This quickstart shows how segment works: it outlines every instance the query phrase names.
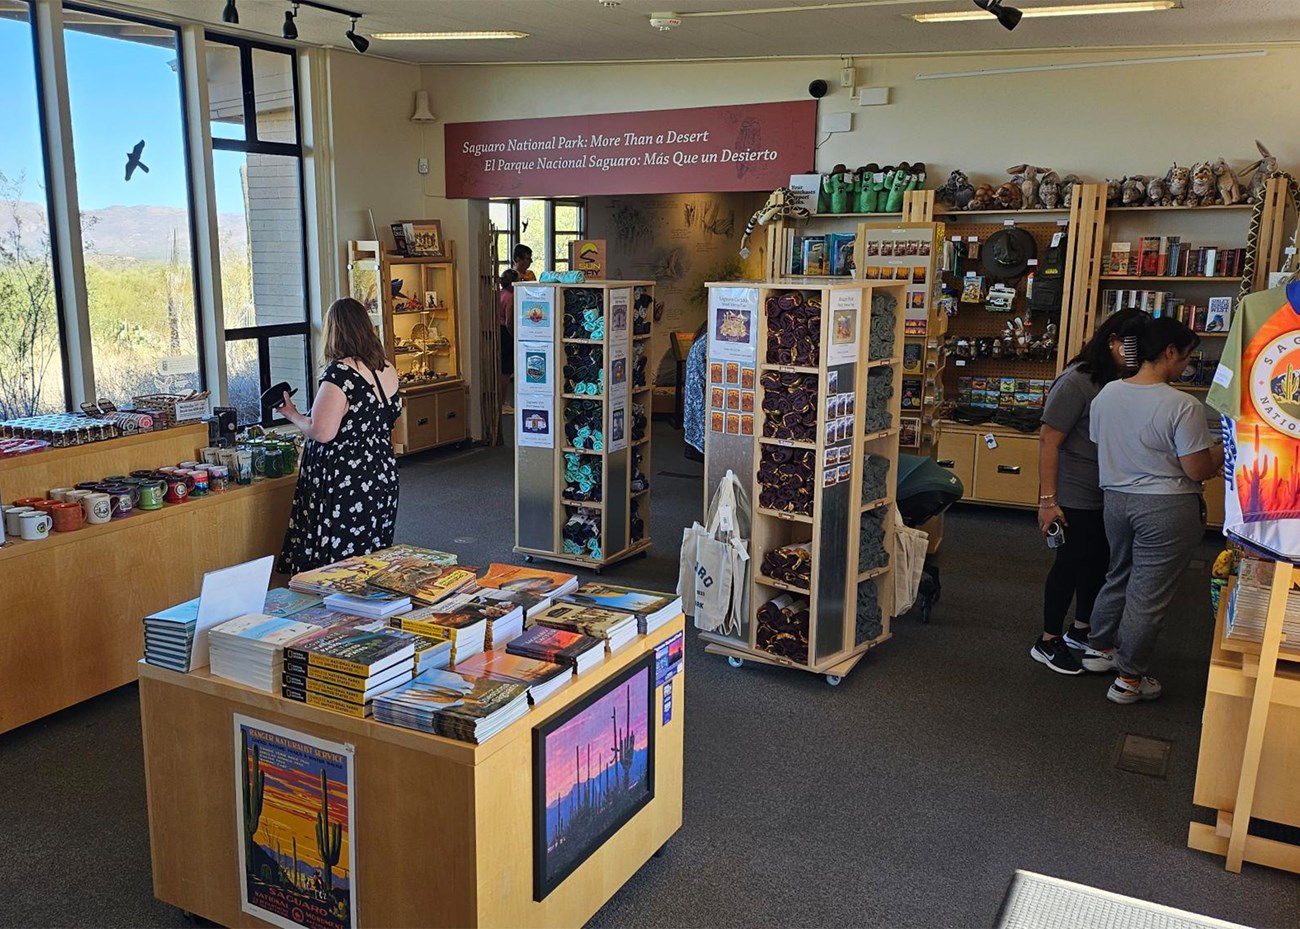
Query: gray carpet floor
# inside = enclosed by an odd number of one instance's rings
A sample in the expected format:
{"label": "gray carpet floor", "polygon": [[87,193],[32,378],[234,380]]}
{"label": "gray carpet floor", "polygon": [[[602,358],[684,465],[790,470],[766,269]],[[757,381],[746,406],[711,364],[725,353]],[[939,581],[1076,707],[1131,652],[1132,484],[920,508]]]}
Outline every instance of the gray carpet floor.
{"label": "gray carpet floor", "polygon": [[[796,926],[989,927],[1016,867],[1247,924],[1276,927],[1300,925],[1300,884],[1295,876],[1248,865],[1240,876],[1224,872],[1221,860],[1186,849],[1187,824],[1209,816],[1191,805],[1211,624],[1205,581],[1216,546],[1208,537],[1182,585],[1156,660],[1166,696],[1155,703],[1121,708],[1105,701],[1106,678],[1054,676],[1027,657],[1040,620],[1040,588],[1050,558],[1028,514],[962,506],[952,511],[942,554],[944,595],[929,626],[908,615],[895,622],[895,638],[874,652],[834,689],[814,675],[779,669],[731,668],[688,635],[684,826],[661,858],[651,860],[592,920],[592,926]],[[153,900],[136,690],[130,686],[0,737],[0,834],[4,839],[0,926],[185,926],[181,913]],[[519,560],[513,555],[512,462],[510,449],[432,452],[403,461],[399,540],[457,550],[468,564]],[[604,578],[669,589],[675,584],[681,531],[701,510],[700,466],[680,457],[680,433],[656,423],[650,555],[610,570]],[[1170,775],[1160,780],[1115,770],[1115,746],[1126,732],[1172,740]]]}

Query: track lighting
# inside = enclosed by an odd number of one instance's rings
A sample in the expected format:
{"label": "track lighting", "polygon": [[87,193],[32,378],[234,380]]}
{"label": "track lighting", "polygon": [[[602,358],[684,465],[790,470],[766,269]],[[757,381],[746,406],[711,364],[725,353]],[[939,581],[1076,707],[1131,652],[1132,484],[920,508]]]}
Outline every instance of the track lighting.
{"label": "track lighting", "polygon": [[359,53],[365,53],[368,49],[370,42],[362,35],[355,33],[358,16],[353,16],[351,22],[351,28],[344,34]]}
{"label": "track lighting", "polygon": [[1001,0],[973,0],[975,5],[995,16],[1000,24],[1009,31],[1014,30],[1022,18],[1022,13],[1018,8],[1003,6]]}
{"label": "track lighting", "polygon": [[222,12],[222,21],[231,24],[239,24],[239,17],[236,5],[236,0],[227,0],[224,8]]}
{"label": "track lighting", "polygon": [[296,40],[298,37],[298,32],[295,21],[298,9],[298,4],[294,2],[292,11],[286,10],[284,24],[282,28],[282,37],[289,40]]}

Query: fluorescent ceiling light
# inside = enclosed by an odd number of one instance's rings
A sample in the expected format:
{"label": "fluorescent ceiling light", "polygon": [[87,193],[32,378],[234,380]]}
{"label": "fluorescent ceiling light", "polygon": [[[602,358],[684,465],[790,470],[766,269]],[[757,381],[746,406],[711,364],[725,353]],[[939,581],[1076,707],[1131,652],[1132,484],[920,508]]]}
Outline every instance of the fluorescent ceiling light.
{"label": "fluorescent ceiling light", "polygon": [[969,71],[917,74],[915,80],[928,80],[1039,72],[1072,70],[1135,65],[1158,64],[1244,58],[1264,57],[1267,53],[1263,50],[1144,58],[1119,59],[1085,62],[1080,62]]}
{"label": "fluorescent ceiling light", "polygon": [[[1064,5],[1049,7],[1019,7],[1024,18],[1038,18],[1129,13],[1157,12],[1181,8],[1181,0],[1130,0],[1130,2],[1108,2]],[[907,14],[907,17],[919,23],[941,23],[983,21],[989,19],[989,13],[982,9],[951,12]]]}
{"label": "fluorescent ceiling light", "polygon": [[386,33],[372,33],[370,38],[391,41],[428,41],[521,39],[529,37],[528,33],[513,31],[456,31],[454,32],[408,32]]}

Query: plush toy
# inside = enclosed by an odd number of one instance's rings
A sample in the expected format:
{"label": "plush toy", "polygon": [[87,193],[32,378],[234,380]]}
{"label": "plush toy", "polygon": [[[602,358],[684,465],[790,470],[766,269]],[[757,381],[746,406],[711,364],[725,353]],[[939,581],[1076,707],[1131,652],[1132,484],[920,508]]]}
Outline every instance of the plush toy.
{"label": "plush toy", "polygon": [[997,188],[994,195],[994,200],[998,208],[1004,210],[1017,210],[1021,208],[1022,198],[1020,187],[1010,182],[1005,182]]}
{"label": "plush toy", "polygon": [[[858,181],[854,206],[854,212],[863,213],[877,212],[876,200],[879,188],[875,187],[876,179],[881,174],[879,165],[875,163],[869,163],[857,169]],[[883,177],[880,184],[883,189]]]}
{"label": "plush toy", "polygon": [[974,210],[987,210],[992,209],[994,205],[995,191],[991,185],[982,183],[975,190],[965,209],[969,211]]}
{"label": "plush toy", "polygon": [[1243,199],[1243,195],[1235,175],[1225,160],[1221,157],[1213,164],[1213,171],[1216,179],[1217,197],[1217,203],[1224,205],[1230,205],[1240,203]]}
{"label": "plush toy", "polygon": [[1170,205],[1186,205],[1188,196],[1190,192],[1190,169],[1184,166],[1178,166],[1175,162],[1170,168],[1165,177],[1165,184],[1166,194]]}
{"label": "plush toy", "polygon": [[1200,162],[1193,167],[1191,173],[1191,195],[1188,199],[1188,204],[1198,206],[1214,204],[1216,198],[1216,189],[1214,171],[1209,162]]}
{"label": "plush toy", "polygon": [[1081,179],[1078,175],[1071,173],[1061,179],[1061,204],[1063,208],[1070,210],[1074,194],[1074,186],[1081,183]]}
{"label": "plush toy", "polygon": [[1124,179],[1121,186],[1121,206],[1141,206],[1145,198],[1147,177],[1140,175],[1133,175]]}
{"label": "plush toy", "polygon": [[917,162],[912,164],[912,172],[906,189],[908,192],[920,189],[923,187],[927,178],[927,170],[924,162]]}
{"label": "plush toy", "polygon": [[1056,171],[1048,171],[1040,180],[1037,194],[1042,209],[1056,209],[1061,202],[1061,179]]}
{"label": "plush toy", "polygon": [[745,228],[741,242],[740,257],[745,260],[751,255],[747,244],[750,236],[756,227],[779,217],[804,218],[809,217],[809,210],[805,207],[798,205],[796,195],[788,188],[783,187],[775,189],[762,208],[754,213]]}
{"label": "plush toy", "polygon": [[1012,176],[1012,182],[1018,184],[1021,195],[1021,209],[1036,209],[1041,208],[1039,190],[1041,183],[1039,175],[1048,173],[1051,169],[1037,167],[1026,163],[1006,169]]}
{"label": "plush toy", "polygon": [[1274,173],[1279,169],[1277,160],[1257,139],[1255,143],[1260,153],[1261,158],[1244,169],[1239,175],[1243,177],[1250,172],[1254,172],[1247,186],[1245,200],[1252,203],[1259,201],[1263,196],[1267,180]]}
{"label": "plush toy", "polygon": [[1152,206],[1165,206],[1169,205],[1169,199],[1167,193],[1165,179],[1154,175],[1148,181],[1145,201],[1145,205]]}
{"label": "plush toy", "polygon": [[820,210],[821,200],[819,200],[819,211],[841,214],[848,211],[849,182],[847,166],[837,163],[828,175],[823,176],[821,183],[821,189],[825,199],[825,210]]}
{"label": "plush toy", "polygon": [[947,203],[957,210],[965,210],[975,195],[975,189],[968,177],[963,171],[955,170],[950,173],[946,183],[935,190],[936,201]]}
{"label": "plush toy", "polygon": [[1117,205],[1121,202],[1123,179],[1108,179],[1106,181],[1107,186],[1106,203],[1108,206]]}
{"label": "plush toy", "polygon": [[907,162],[901,162],[898,166],[886,179],[886,184],[888,192],[886,201],[883,211],[888,212],[901,212],[904,194],[911,176],[911,169]]}

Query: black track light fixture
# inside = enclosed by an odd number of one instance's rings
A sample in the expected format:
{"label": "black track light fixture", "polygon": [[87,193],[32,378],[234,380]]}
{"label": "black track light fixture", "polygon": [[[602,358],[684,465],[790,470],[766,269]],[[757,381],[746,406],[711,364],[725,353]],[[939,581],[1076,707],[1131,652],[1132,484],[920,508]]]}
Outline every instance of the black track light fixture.
{"label": "black track light fixture", "polygon": [[975,5],[995,16],[1000,24],[1009,31],[1014,30],[1021,20],[1023,14],[1018,8],[1004,6],[1001,0],[973,0]]}
{"label": "black track light fixture", "polygon": [[357,51],[364,54],[368,50],[370,41],[355,31],[358,17],[354,15],[351,20],[351,27],[345,34],[346,37]]}
{"label": "black track light fixture", "polygon": [[294,3],[292,11],[286,10],[285,15],[285,20],[282,29],[282,37],[289,40],[296,40],[298,37],[298,31],[295,20],[298,10],[298,3]]}
{"label": "black track light fixture", "polygon": [[222,12],[222,21],[231,24],[239,24],[239,16],[236,4],[236,0],[227,0]]}

